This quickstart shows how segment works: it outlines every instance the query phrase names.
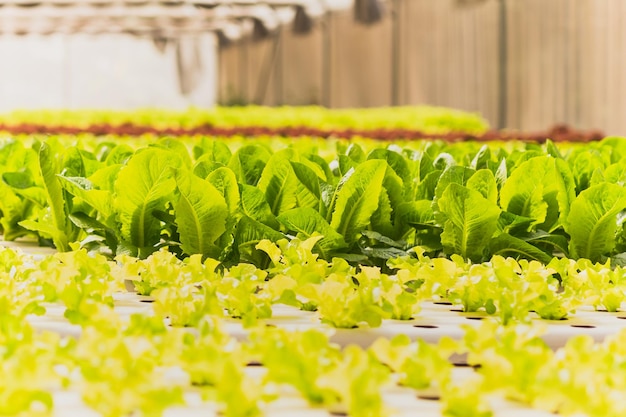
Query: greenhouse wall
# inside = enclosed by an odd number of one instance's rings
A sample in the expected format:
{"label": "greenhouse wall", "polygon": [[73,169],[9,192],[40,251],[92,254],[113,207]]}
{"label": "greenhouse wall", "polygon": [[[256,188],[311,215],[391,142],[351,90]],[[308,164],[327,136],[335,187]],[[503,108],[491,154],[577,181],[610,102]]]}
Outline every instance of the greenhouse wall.
{"label": "greenhouse wall", "polygon": [[126,35],[73,35],[43,36],[0,36],[0,55],[6,58],[0,70],[0,112],[24,108],[110,108],[125,109],[150,107],[185,108],[192,106],[213,106],[216,101],[216,41],[212,34],[166,42]]}
{"label": "greenhouse wall", "polygon": [[626,14],[626,2],[619,0],[473,0],[395,0],[388,3],[387,14],[381,22],[367,26],[354,22],[351,11],[335,11],[320,21],[308,36],[295,35],[288,27],[266,40],[241,42],[220,49],[219,99],[222,103],[303,104],[320,104],[332,107],[353,107],[426,103],[482,112],[494,126],[531,130],[548,128],[556,120],[580,128],[599,128],[610,134],[626,133],[626,120],[619,111],[626,103],[626,74],[621,70],[626,54],[626,28],[621,22]]}

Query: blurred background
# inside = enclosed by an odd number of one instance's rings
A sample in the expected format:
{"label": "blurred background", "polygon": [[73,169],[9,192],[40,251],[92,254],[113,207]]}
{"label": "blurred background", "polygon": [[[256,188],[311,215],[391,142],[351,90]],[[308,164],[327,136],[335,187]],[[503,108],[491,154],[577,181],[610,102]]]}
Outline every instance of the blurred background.
{"label": "blurred background", "polygon": [[337,108],[424,104],[445,106],[482,113],[494,127],[537,130],[562,122],[581,129],[601,129],[610,134],[626,134],[626,73],[623,69],[626,56],[626,2],[617,0],[269,0],[0,0],[0,111],[27,108],[99,108],[126,109],[152,107],[177,108],[251,104],[276,105],[320,105]]}

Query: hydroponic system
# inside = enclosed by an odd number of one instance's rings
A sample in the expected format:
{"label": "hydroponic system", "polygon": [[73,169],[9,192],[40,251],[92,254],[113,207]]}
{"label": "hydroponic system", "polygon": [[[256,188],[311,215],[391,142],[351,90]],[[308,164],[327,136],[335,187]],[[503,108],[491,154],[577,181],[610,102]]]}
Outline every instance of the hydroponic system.
{"label": "hydroponic system", "polygon": [[597,138],[591,133],[561,130],[532,135],[492,131],[478,115],[434,107],[357,110],[246,107],[176,112],[17,112],[1,116],[0,173],[0,222],[5,240],[0,263],[0,415],[110,416],[410,416],[625,416],[626,322],[626,230],[623,223],[626,206],[626,138]]}

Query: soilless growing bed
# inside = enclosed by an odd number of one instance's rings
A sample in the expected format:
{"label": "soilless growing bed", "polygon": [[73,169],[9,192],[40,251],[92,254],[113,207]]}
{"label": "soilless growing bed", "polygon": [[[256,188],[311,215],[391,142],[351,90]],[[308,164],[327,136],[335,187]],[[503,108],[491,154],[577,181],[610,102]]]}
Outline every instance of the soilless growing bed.
{"label": "soilless growing bed", "polygon": [[[624,214],[626,138],[607,138],[586,144],[526,141],[458,142],[432,139],[494,137],[480,117],[447,109],[415,108],[335,112],[314,108],[273,110],[255,108],[175,113],[24,113],[4,116],[0,158],[0,222],[7,242],[0,254],[1,365],[7,376],[0,413],[11,415],[181,415],[272,416],[300,414],[365,416],[422,414],[440,416],[539,415],[624,415],[623,405],[614,399],[625,389],[623,350],[626,287]],[[390,142],[375,139],[412,131]]]}

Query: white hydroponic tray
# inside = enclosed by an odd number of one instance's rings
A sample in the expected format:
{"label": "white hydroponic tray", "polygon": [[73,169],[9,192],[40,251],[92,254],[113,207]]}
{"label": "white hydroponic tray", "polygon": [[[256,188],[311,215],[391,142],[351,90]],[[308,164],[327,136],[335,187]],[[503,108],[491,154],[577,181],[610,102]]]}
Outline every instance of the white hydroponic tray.
{"label": "white hydroponic tray", "polygon": [[[362,327],[355,329],[334,329],[320,322],[317,313],[302,311],[286,305],[273,305],[273,318],[261,320],[264,324],[291,330],[319,329],[332,332],[331,340],[343,346],[351,344],[367,347],[380,337],[391,338],[399,334],[406,334],[412,339],[422,339],[430,343],[435,343],[445,335],[459,340],[464,334],[463,325],[479,326],[481,320],[490,317],[483,313],[462,313],[459,306],[424,302],[420,314],[410,321],[384,320],[382,326],[375,328]],[[615,334],[626,327],[626,312],[611,313],[594,311],[592,307],[583,307],[566,320],[556,321],[537,319],[535,321],[545,326],[546,330],[542,337],[551,348],[556,349],[562,347],[570,337],[582,334],[590,335],[597,342],[601,342],[609,335]],[[48,304],[46,316],[29,316],[29,320],[37,329],[54,331],[64,335],[76,336],[80,335],[80,327],[72,325],[63,317],[65,306],[58,304]],[[115,300],[115,310],[121,317],[128,317],[134,313],[152,314],[152,306],[149,297],[141,296],[131,293],[118,293],[113,295]],[[239,320],[225,318],[222,322],[223,329],[237,339],[245,339],[248,333]]]}
{"label": "white hydroponic tray", "polygon": [[[421,311],[413,320],[405,321],[385,320],[379,328],[332,329],[331,340],[341,345],[354,344],[366,347],[379,337],[390,338],[399,334],[405,334],[414,339],[422,339],[433,344],[446,335],[458,340],[464,334],[463,325],[479,326],[481,320],[489,317],[485,312],[463,313],[461,307],[443,303],[423,302]],[[596,311],[590,306],[580,308],[566,320],[557,321],[543,320],[536,318],[536,322],[543,324],[547,328],[543,338],[551,348],[556,349],[563,346],[570,337],[582,334],[590,335],[597,342],[601,342],[609,335],[617,333],[626,327],[626,311],[613,313]],[[330,330],[330,326],[321,323],[316,313],[303,311],[284,305],[273,305],[273,318],[262,320],[267,324],[291,330],[306,330],[312,328]],[[37,329],[54,331],[64,335],[76,336],[80,334],[80,327],[69,324],[63,316],[65,309],[63,305],[46,305],[47,313],[43,316],[32,316],[28,319]],[[149,297],[145,297],[129,292],[115,294],[115,311],[122,316],[129,316],[135,313],[151,314],[152,310]],[[38,247],[35,242],[24,241],[18,242],[6,242],[0,241],[0,245],[19,249],[28,254],[42,256],[54,253],[55,249]],[[238,320],[226,318],[223,322],[224,329],[233,336],[239,339],[247,338],[247,332]]]}
{"label": "white hydroponic tray", "polygon": [[[457,339],[463,336],[463,325],[478,326],[481,320],[489,317],[484,313],[462,313],[460,307],[443,303],[424,302],[420,314],[410,321],[385,320],[380,328],[334,329],[320,322],[318,315],[313,312],[304,312],[289,306],[277,305],[273,306],[273,318],[261,321],[269,325],[294,330],[323,329],[332,333],[331,340],[341,345],[355,344],[366,347],[379,337],[389,338],[403,333],[414,339],[422,339],[433,344],[445,335]],[[583,334],[591,335],[595,341],[601,342],[607,336],[618,332],[626,327],[626,311],[622,313],[597,312],[590,308],[582,308],[567,320],[557,321],[536,320],[547,327],[543,338],[551,348],[560,348],[572,336]],[[441,417],[441,406],[436,395],[390,384],[383,391],[384,402],[391,416],[405,417]],[[325,409],[312,407],[292,389],[285,387],[281,391],[278,399],[266,405],[263,411],[267,417],[326,417],[343,414],[334,414]],[[47,304],[45,316],[29,315],[28,319],[36,329],[53,331],[63,335],[78,337],[81,331],[79,326],[71,325],[63,316],[65,309],[61,304]],[[100,415],[85,405],[78,391],[54,391],[54,416],[75,417],[90,417]],[[199,391],[188,390],[185,394],[186,406],[169,408],[164,416],[208,417],[221,416],[215,404],[202,401]],[[135,313],[152,314],[151,298],[128,292],[115,294],[115,311],[123,318]],[[494,397],[491,406],[496,417],[550,417],[553,413],[529,408],[521,404]],[[35,243],[23,242],[0,242],[6,246],[17,248],[28,254],[42,256],[54,253],[52,249],[38,247]],[[233,319],[223,319],[223,329],[237,339],[246,339],[247,333],[240,321]],[[456,376],[460,381],[471,376],[473,369],[461,366],[455,369]],[[247,372],[260,377],[265,369],[261,367],[247,367]],[[464,365],[464,357],[452,358],[459,365]],[[172,382],[178,377],[174,371]]]}
{"label": "white hydroponic tray", "polygon": [[[389,383],[382,391],[383,401],[386,408],[390,411],[389,415],[395,417],[442,417],[440,403],[436,395],[426,391],[418,391]],[[267,417],[320,417],[345,416],[345,413],[333,413],[323,408],[311,407],[295,390],[288,387],[281,387],[278,399],[268,404],[262,409]],[[165,411],[164,417],[217,417],[221,415],[214,403],[203,402],[198,392],[189,391],[185,395],[186,407],[173,407]],[[54,392],[55,416],[72,417],[95,417],[99,414],[85,406],[78,392],[70,391]],[[555,415],[549,412],[526,407],[521,404],[494,397],[489,401],[495,417],[549,417]],[[454,368],[455,379],[460,382],[470,377],[473,371],[469,368]],[[264,372],[264,367],[248,367],[247,371],[251,376],[261,378]]]}

